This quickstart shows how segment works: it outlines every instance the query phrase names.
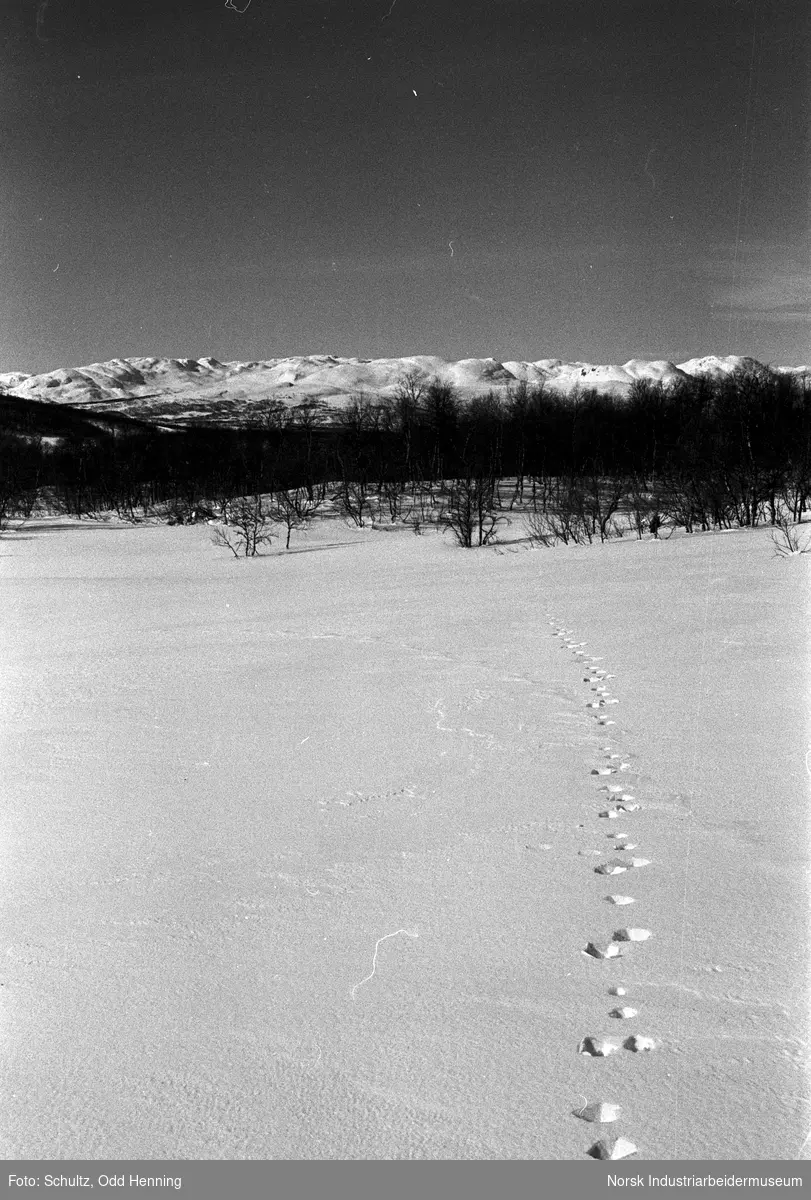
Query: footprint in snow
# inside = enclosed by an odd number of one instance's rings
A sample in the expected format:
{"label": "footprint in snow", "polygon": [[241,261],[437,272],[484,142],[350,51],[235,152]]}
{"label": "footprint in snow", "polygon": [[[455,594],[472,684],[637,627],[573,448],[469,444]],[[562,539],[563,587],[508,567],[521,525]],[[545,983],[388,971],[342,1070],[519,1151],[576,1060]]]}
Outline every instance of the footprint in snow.
{"label": "footprint in snow", "polygon": [[615,1139],[601,1139],[589,1148],[586,1153],[591,1159],[604,1160],[619,1160],[639,1153],[637,1146],[627,1138],[621,1137]]}
{"label": "footprint in snow", "polygon": [[611,1054],[617,1052],[621,1049],[621,1043],[614,1039],[602,1037],[588,1036],[581,1040],[578,1046],[578,1053],[582,1055],[588,1055],[592,1057],[606,1057]]}
{"label": "footprint in snow", "polygon": [[596,1102],[573,1111],[573,1115],[588,1122],[599,1123],[609,1123],[618,1119],[621,1111],[620,1106],[612,1103],[602,1102]]}
{"label": "footprint in snow", "polygon": [[603,875],[614,875],[626,872],[634,866],[634,860],[611,859],[606,862],[601,864],[594,869],[596,873]]}
{"label": "footprint in snow", "polygon": [[620,945],[614,942],[596,942],[590,941],[582,952],[583,954],[600,960],[622,956],[622,951]]}
{"label": "footprint in snow", "polygon": [[647,1036],[634,1035],[623,1041],[623,1048],[635,1052],[648,1052],[656,1049],[657,1044],[654,1038]]}

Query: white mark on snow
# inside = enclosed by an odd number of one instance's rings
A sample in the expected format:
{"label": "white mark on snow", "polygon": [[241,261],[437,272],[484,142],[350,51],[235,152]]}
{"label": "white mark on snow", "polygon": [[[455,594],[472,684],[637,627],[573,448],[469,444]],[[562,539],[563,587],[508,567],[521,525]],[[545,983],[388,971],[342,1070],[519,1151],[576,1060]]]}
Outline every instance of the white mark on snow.
{"label": "white mark on snow", "polygon": [[417,929],[409,930],[401,928],[394,932],[386,935],[377,940],[373,957],[372,970],[369,975],[353,986],[351,993],[353,1001],[355,998],[355,993],[358,988],[373,977],[376,971],[377,958],[379,947],[382,941],[403,934],[413,938],[418,938],[419,934]]}
{"label": "white mark on snow", "polygon": [[381,20],[381,24],[390,17],[394,7],[395,7],[397,0],[392,0],[391,6],[389,10]]}
{"label": "white mark on snow", "polygon": [[311,735],[307,735],[306,737],[301,740],[300,744],[304,744],[309,739]]}
{"label": "white mark on snow", "polygon": [[413,94],[416,98],[417,97],[417,93],[416,90],[412,89]]}
{"label": "white mark on snow", "polygon": [[57,272],[60,264],[58,263],[56,267],[53,269],[53,273]]}
{"label": "white mark on snow", "polygon": [[649,169],[649,166],[651,155],[657,151],[655,146],[649,150],[644,167],[644,172],[651,181],[652,185],[652,190],[655,190],[656,186],[655,177]]}
{"label": "white mark on snow", "polygon": [[450,250],[451,256],[454,256],[453,244],[453,240],[450,240],[448,243]]}
{"label": "white mark on snow", "polygon": [[298,1060],[298,1065],[311,1068],[313,1070],[318,1070],[322,1062],[322,1053],[320,1045],[316,1045],[317,1055],[312,1059],[302,1059]]}
{"label": "white mark on snow", "polygon": [[251,3],[251,0],[247,0],[244,8],[238,8],[234,2],[234,0],[226,0],[225,7],[240,14],[244,14]]}
{"label": "white mark on snow", "polygon": [[439,698],[435,704],[434,708],[438,715],[436,726],[437,730],[449,732],[456,732],[456,730],[443,724],[446,714],[439,706],[444,702],[442,698]]}
{"label": "white mark on snow", "polygon": [[36,16],[36,29],[35,33],[38,41],[49,41],[50,39],[43,36],[42,31],[49,2],[49,0],[42,0],[38,6]]}
{"label": "white mark on snow", "polygon": [[[466,734],[468,737],[485,739],[491,742],[495,740],[492,734],[475,732],[472,728],[464,726],[458,729],[450,727],[444,724],[446,714],[440,706],[445,701],[441,698],[434,704],[434,709],[437,714],[437,718],[436,727],[438,731],[449,732],[460,732]],[[440,753],[445,754],[445,750]]]}

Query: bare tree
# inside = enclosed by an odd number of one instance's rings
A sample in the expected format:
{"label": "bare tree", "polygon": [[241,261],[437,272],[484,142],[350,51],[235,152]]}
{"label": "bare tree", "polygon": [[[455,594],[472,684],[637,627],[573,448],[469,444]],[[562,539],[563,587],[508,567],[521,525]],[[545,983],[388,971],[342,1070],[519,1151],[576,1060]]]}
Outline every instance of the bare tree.
{"label": "bare tree", "polygon": [[376,402],[362,392],[352,394],[348,403],[342,408],[336,409],[334,415],[334,424],[356,440],[360,439],[365,432],[379,429],[383,416],[384,406]]}
{"label": "bare tree", "polygon": [[10,520],[16,517],[25,521],[31,516],[37,496],[37,482],[36,475],[26,471],[21,456],[20,446],[16,439],[11,437],[1,437],[0,442],[0,533],[8,528]]}
{"label": "bare tree", "polygon": [[270,431],[283,430],[289,427],[293,422],[293,411],[283,400],[276,398],[265,401],[255,411],[254,420],[259,427]]}
{"label": "bare tree", "polygon": [[312,498],[308,497],[306,488],[299,487],[275,492],[270,510],[270,515],[274,521],[286,527],[286,538],[285,549],[289,549],[292,530],[307,525],[310,518],[324,502],[324,489],[314,490]]}
{"label": "bare tree", "polygon": [[226,547],[237,557],[253,557],[257,555],[259,546],[263,544],[270,544],[272,539],[270,515],[265,507],[262,496],[257,494],[253,496],[242,496],[228,502],[228,523],[217,526],[212,536],[212,540],[216,546]]}
{"label": "bare tree", "polygon": [[531,510],[525,517],[524,526],[531,544],[548,548],[554,546],[558,538],[552,527],[549,516],[545,513]]}
{"label": "bare tree", "polygon": [[394,479],[383,481],[381,490],[386,502],[390,516],[392,522],[407,521],[412,513],[412,506],[406,506],[406,489],[403,480]]}
{"label": "bare tree", "polygon": [[410,525],[415,535],[421,535],[424,531],[425,527],[434,524],[436,520],[434,495],[431,486],[419,485],[414,481],[411,490],[411,506],[407,515],[401,518]]}
{"label": "bare tree", "polygon": [[395,392],[395,396],[402,406],[417,410],[425,391],[425,385],[418,369],[412,369],[402,373],[398,378]]}
{"label": "bare tree", "polygon": [[595,472],[586,485],[577,489],[578,510],[584,524],[589,522],[590,532],[599,534],[601,542],[605,542],[612,532],[613,520],[625,495],[625,485],[623,479],[603,479]]}
{"label": "bare tree", "polygon": [[368,483],[365,479],[352,480],[344,478],[332,498],[340,514],[350,523],[362,529],[373,517]]}
{"label": "bare tree", "polygon": [[460,547],[470,548],[474,545],[474,535],[479,546],[490,544],[498,525],[505,518],[498,515],[493,479],[484,476],[452,481],[446,491],[446,497],[439,514],[440,528],[452,530]]}
{"label": "bare tree", "polygon": [[315,487],[313,454],[318,431],[324,427],[326,416],[326,407],[323,401],[307,396],[299,406],[292,410],[289,427],[298,431],[303,435],[305,456],[305,483],[308,499],[314,499]]}
{"label": "bare tree", "polygon": [[582,488],[578,483],[570,483],[559,490],[554,502],[548,509],[550,528],[559,540],[566,544],[583,544],[592,542],[594,533],[593,519],[589,512],[586,498]]}
{"label": "bare tree", "polygon": [[787,515],[780,515],[775,522],[771,537],[772,542],[775,548],[774,557],[787,557],[799,554],[811,554],[811,537],[801,538],[799,531]]}
{"label": "bare tree", "polygon": [[592,536],[589,526],[575,509],[565,506],[559,506],[553,510],[548,510],[549,527],[555,538],[567,545],[571,543],[579,545],[592,542]]}

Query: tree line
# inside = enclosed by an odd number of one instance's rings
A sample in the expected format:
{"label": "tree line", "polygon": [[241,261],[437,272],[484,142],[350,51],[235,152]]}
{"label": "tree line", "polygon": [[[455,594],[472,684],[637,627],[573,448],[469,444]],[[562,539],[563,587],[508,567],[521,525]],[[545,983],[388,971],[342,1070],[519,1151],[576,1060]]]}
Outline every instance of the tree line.
{"label": "tree line", "polygon": [[286,508],[292,528],[329,499],[343,515],[361,525],[384,513],[391,522],[441,520],[464,546],[489,542],[502,514],[515,509],[530,514],[530,533],[540,541],[603,540],[624,528],[656,534],[667,524],[692,530],[774,523],[785,513],[799,521],[811,494],[811,384],[805,379],[765,369],[716,379],[701,377],[666,386],[640,380],[622,398],[588,389],[563,396],[547,388],[520,383],[505,395],[485,394],[463,401],[450,383],[404,374],[393,396],[356,395],[342,409],[328,409],[315,399],[291,409],[276,400],[257,406],[245,428],[165,427],[61,407],[61,425],[52,406],[0,397],[0,522],[40,506],[80,517],[112,510],[128,520],[155,514],[179,522],[226,509],[247,496],[275,495],[278,519]]}

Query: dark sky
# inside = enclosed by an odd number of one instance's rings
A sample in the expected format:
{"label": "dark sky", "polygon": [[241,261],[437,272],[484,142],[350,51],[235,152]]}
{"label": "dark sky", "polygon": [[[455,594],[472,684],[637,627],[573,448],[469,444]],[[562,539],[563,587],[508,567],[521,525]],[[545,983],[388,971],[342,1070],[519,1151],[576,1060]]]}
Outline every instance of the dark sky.
{"label": "dark sky", "polygon": [[735,352],[790,366],[811,360],[811,69],[811,17],[800,0],[281,0],[0,0],[4,28],[0,58],[0,370],[40,371],[134,354],[255,359],[300,354],[584,359],[595,363]]}

